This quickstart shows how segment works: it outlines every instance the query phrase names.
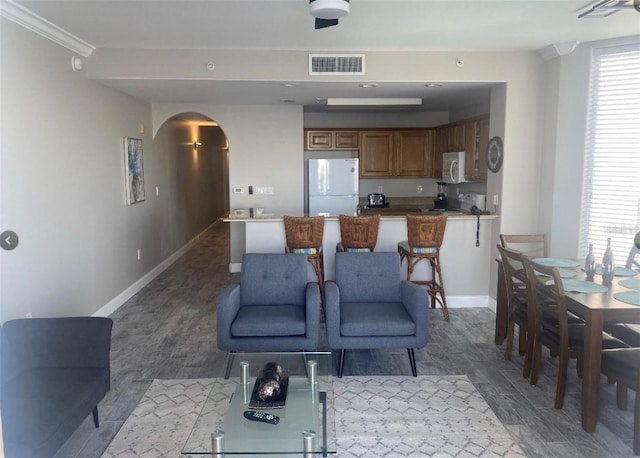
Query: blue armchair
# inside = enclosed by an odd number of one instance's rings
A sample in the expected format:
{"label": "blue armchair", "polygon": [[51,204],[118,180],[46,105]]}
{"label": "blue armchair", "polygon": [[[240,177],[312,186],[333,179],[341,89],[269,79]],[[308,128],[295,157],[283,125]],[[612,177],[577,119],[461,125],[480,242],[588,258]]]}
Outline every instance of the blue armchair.
{"label": "blue armchair", "polygon": [[308,282],[307,277],[308,260],[306,254],[244,254],[243,259],[240,283],[227,286],[217,297],[217,344],[219,349],[233,353],[239,351],[253,352],[274,351],[312,351],[318,349],[321,301],[319,286],[317,282]]}
{"label": "blue armchair", "polygon": [[346,349],[407,348],[413,375],[417,376],[414,348],[424,348],[428,339],[429,316],[428,312],[429,302],[426,290],[415,284],[401,279],[401,266],[398,254],[385,252],[355,253],[335,253],[335,281],[325,282],[325,301],[327,338],[330,349],[340,349],[339,371],[337,376],[342,377]]}

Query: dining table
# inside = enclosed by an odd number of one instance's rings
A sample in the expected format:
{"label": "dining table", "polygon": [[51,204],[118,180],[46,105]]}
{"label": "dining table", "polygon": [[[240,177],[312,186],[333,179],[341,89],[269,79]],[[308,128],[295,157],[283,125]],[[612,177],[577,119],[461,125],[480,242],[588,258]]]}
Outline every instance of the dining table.
{"label": "dining table", "polygon": [[[602,334],[606,323],[623,322],[640,322],[640,306],[617,299],[616,294],[630,290],[619,283],[628,278],[628,274],[624,276],[615,276],[610,283],[603,283],[602,276],[596,273],[593,278],[593,283],[607,286],[606,292],[578,292],[565,290],[566,304],[568,310],[585,321],[582,391],[581,396],[581,416],[582,428],[588,432],[595,432],[598,419],[601,374]],[[496,331],[495,344],[500,345],[506,334],[506,290],[503,277],[499,275],[498,283]],[[586,275],[582,269],[576,267],[575,280],[585,280]],[[576,266],[581,264],[576,261]]]}

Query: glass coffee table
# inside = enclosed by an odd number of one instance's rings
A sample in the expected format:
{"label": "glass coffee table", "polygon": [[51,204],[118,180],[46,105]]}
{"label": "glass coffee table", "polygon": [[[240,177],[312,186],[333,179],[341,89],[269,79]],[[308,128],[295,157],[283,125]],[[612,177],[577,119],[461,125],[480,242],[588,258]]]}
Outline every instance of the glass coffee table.
{"label": "glass coffee table", "polygon": [[[331,352],[301,352],[297,353],[241,353],[229,354],[230,374],[229,379],[216,379],[189,437],[182,450],[182,454],[219,456],[266,455],[288,455],[310,457],[325,457],[336,453],[335,426],[332,385],[332,361]],[[289,378],[284,406],[280,408],[268,408],[250,409],[250,404],[258,376],[266,365],[273,362],[277,363]],[[247,411],[280,417],[277,424],[247,420],[243,414]]]}

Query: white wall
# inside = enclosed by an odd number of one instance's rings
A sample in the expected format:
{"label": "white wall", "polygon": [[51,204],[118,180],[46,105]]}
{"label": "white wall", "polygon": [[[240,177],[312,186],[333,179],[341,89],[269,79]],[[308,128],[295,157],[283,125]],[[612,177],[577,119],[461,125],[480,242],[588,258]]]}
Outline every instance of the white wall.
{"label": "white wall", "polygon": [[[168,173],[174,149],[165,145],[156,146],[151,135],[151,109],[150,105],[89,80],[83,72],[73,73],[71,66],[71,52],[3,18],[0,22],[2,67],[1,86],[1,221],[3,230],[10,229],[18,233],[21,242],[14,251],[1,251],[1,320],[22,317],[29,311],[35,316],[90,315],[101,309],[187,242],[211,222],[211,218],[185,214],[166,216],[180,204],[167,204],[168,190],[175,189],[175,178]],[[125,205],[123,139],[129,136],[143,139],[146,201],[130,206]],[[156,199],[154,189],[157,184],[162,193]],[[137,249],[141,249],[143,259],[137,260]],[[184,229],[184,220],[195,222]],[[140,133],[140,124],[146,126],[145,133]]]}
{"label": "white wall", "polygon": [[545,97],[547,105],[544,113],[552,119],[545,121],[545,149],[542,156],[540,188],[544,190],[541,194],[541,231],[550,234],[550,252],[558,256],[574,257],[586,255],[579,252],[579,230],[580,210],[582,198],[583,171],[588,103],[588,91],[591,53],[594,48],[619,44],[639,42],[640,36],[580,44],[572,54],[560,57],[548,62],[545,67],[547,85]]}

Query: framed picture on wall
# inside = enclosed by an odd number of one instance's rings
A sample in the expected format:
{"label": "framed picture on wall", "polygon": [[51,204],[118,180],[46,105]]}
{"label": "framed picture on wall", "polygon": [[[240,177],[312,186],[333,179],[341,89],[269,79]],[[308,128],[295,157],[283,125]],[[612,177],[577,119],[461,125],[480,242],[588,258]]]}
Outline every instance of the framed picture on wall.
{"label": "framed picture on wall", "polygon": [[125,168],[125,177],[126,199],[127,205],[145,201],[144,180],[143,155],[142,139],[125,137],[124,142]]}

